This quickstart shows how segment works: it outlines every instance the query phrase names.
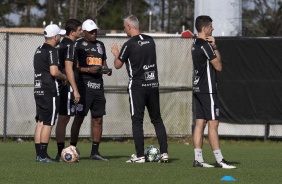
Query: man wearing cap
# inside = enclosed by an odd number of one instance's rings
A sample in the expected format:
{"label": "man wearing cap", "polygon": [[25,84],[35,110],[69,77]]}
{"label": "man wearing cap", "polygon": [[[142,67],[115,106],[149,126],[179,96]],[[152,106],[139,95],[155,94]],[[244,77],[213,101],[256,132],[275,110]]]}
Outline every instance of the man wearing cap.
{"label": "man wearing cap", "polygon": [[[65,143],[66,127],[70,119],[70,117],[75,115],[77,111],[82,110],[76,105],[80,99],[80,95],[78,91],[77,82],[79,73],[77,67],[76,44],[75,45],[76,40],[82,36],[82,23],[75,19],[68,19],[65,24],[66,35],[57,47],[59,51],[59,56],[62,72],[66,74],[68,78],[69,84],[65,85],[61,85],[60,90],[60,107],[57,125],[56,128],[56,137],[58,152],[56,157],[56,161],[61,161],[61,153],[64,147],[65,147]],[[83,117],[79,116],[74,117],[74,121],[83,121]],[[76,143],[71,142],[70,145],[76,146]],[[79,129],[75,128],[71,131],[79,131]]]}
{"label": "man wearing cap", "polygon": [[[106,72],[102,72],[102,68],[107,68],[107,64],[106,59],[107,59],[105,47],[102,41],[96,40],[98,27],[93,20],[88,19],[82,23],[82,29],[84,34],[84,38],[79,39],[77,42],[77,54],[79,65],[80,77],[79,75],[78,88],[80,93],[81,99],[78,105],[82,108],[82,111],[78,111],[78,116],[80,115],[85,117],[88,113],[89,109],[91,113],[92,133],[92,148],[90,156],[90,159],[108,161],[108,159],[103,157],[99,152],[99,145],[101,140],[102,132],[103,116],[106,114],[105,109],[106,99],[105,99],[103,83],[103,73],[109,76],[111,75],[111,70],[103,70]],[[71,142],[77,142],[78,134],[76,136],[72,131],[71,138]],[[72,126],[80,127],[82,122],[78,124],[80,122],[74,122]]]}
{"label": "man wearing cap", "polygon": [[48,144],[52,128],[55,123],[57,116],[60,101],[59,97],[58,80],[62,80],[65,85],[67,82],[67,76],[59,70],[60,63],[57,49],[55,47],[60,41],[61,35],[63,35],[67,32],[65,30],[61,30],[56,24],[51,24],[46,27],[44,31],[45,43],[37,48],[35,52],[34,59],[34,94],[36,105],[36,125],[34,139],[36,151],[36,161],[43,162],[53,162],[53,160],[48,156],[47,151]]}

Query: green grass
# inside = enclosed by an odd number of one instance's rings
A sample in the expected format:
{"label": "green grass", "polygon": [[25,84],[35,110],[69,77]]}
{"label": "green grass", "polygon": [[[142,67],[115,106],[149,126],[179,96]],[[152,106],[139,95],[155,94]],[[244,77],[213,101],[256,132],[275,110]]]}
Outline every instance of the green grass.
{"label": "green grass", "polygon": [[[258,141],[235,141],[227,140],[221,141],[221,147],[223,154],[227,160],[235,164],[238,169],[230,170],[221,169],[193,168],[192,166],[194,155],[192,143],[181,140],[169,140],[169,147],[170,163],[166,164],[155,163],[135,164],[129,164],[125,162],[133,152],[134,146],[133,142],[131,141],[117,142],[108,141],[101,143],[100,148],[101,153],[109,158],[109,162],[96,161],[88,159],[90,153],[91,143],[86,141],[79,142],[78,147],[81,153],[81,158],[79,163],[39,163],[35,162],[35,154],[33,142],[27,141],[21,144],[11,141],[4,143],[0,142],[0,183],[67,183],[90,183],[125,184],[129,183],[136,184],[143,183],[176,184],[193,183],[191,184],[204,183],[244,183],[248,184],[252,183],[275,184],[281,183],[282,161],[281,163],[282,142],[268,141],[264,142]],[[203,149],[204,153],[205,161],[209,163],[214,163],[215,159],[208,144],[205,144]],[[56,156],[56,143],[52,140],[49,146],[49,156]],[[224,176],[231,176],[235,178],[236,182],[219,180]],[[153,144],[158,145],[154,140],[146,140],[146,146]]]}

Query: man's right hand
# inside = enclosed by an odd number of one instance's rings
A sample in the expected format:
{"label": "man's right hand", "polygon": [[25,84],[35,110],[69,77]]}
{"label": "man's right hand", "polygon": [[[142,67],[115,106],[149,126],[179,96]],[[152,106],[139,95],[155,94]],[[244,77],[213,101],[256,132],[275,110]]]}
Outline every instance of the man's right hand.
{"label": "man's right hand", "polygon": [[74,103],[77,104],[80,100],[80,95],[78,91],[74,91]]}

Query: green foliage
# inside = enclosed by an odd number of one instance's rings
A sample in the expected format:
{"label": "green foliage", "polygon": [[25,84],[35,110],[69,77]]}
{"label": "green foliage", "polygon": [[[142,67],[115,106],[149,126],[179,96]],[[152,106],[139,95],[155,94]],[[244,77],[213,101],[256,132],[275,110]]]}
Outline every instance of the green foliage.
{"label": "green foliage", "polygon": [[[134,151],[134,145],[132,140],[121,142],[102,142],[100,145],[100,153],[109,158],[110,162],[97,161],[88,159],[91,147],[91,143],[86,141],[78,143],[78,147],[81,153],[81,158],[79,163],[39,163],[35,162],[35,154],[33,142],[26,142],[19,144],[14,142],[0,143],[0,161],[1,165],[0,170],[0,183],[84,183],[115,184],[126,183],[130,184],[135,183],[171,183],[176,184],[191,183],[195,184],[210,183],[227,183],[220,180],[223,176],[232,176],[236,179],[236,183],[250,184],[265,183],[277,184],[281,182],[280,175],[282,168],[280,160],[282,149],[282,143],[271,141],[264,142],[256,141],[221,141],[221,148],[226,160],[234,163],[238,168],[233,170],[198,168],[192,168],[194,157],[193,147],[190,142],[169,140],[169,151],[171,163],[165,164],[155,163],[133,164],[124,163]],[[208,144],[204,144],[203,151],[206,162],[211,163],[216,162]],[[56,143],[52,140],[48,147],[50,156],[56,155]],[[155,140],[146,140],[145,146],[153,145],[158,145]]]}
{"label": "green foliage", "polygon": [[6,16],[11,13],[13,13],[13,11],[12,0],[2,0],[2,2],[0,4],[0,27],[5,26],[13,26],[13,24]]}
{"label": "green foliage", "polygon": [[245,36],[281,36],[282,34],[282,2],[279,0],[268,1],[264,0],[243,0],[242,29],[242,35]]}

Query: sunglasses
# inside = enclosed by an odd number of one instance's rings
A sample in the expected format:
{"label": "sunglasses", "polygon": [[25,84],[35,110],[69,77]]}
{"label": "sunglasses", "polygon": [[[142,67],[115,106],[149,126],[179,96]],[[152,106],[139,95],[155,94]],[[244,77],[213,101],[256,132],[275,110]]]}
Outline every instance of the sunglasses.
{"label": "sunglasses", "polygon": [[86,31],[90,34],[94,34],[95,33],[96,34],[97,33],[97,29],[95,29],[91,31]]}

